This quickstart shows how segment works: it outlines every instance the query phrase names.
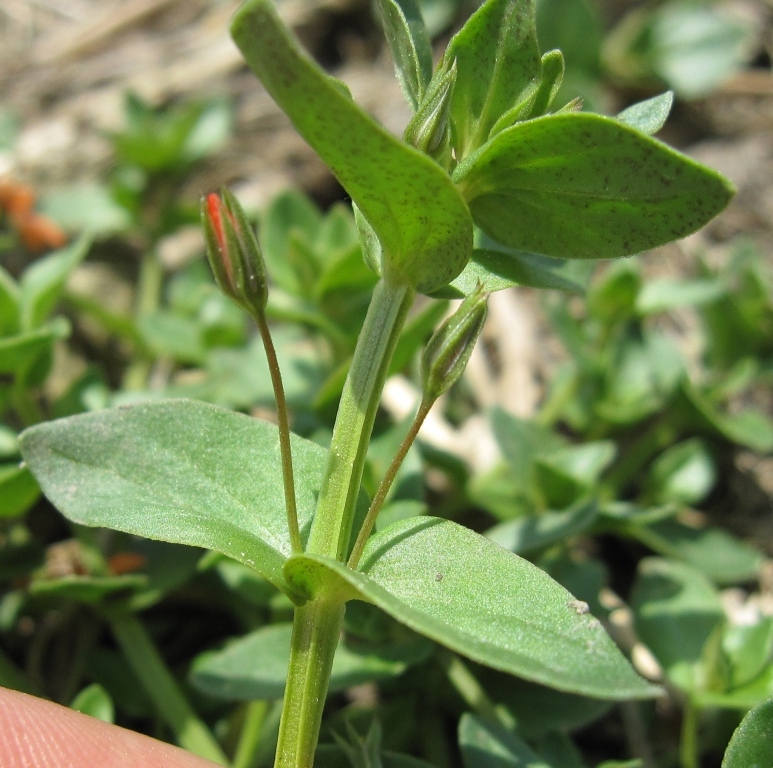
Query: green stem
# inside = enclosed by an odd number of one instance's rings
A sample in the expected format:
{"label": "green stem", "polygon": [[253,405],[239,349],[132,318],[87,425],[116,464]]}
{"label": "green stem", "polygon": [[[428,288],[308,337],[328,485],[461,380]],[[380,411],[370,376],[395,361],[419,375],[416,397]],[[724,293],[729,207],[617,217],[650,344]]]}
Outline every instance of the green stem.
{"label": "green stem", "polygon": [[261,746],[261,741],[263,728],[269,708],[269,702],[264,700],[256,700],[249,703],[246,708],[239,738],[233,761],[232,768],[253,768],[257,763],[257,759]]}
{"label": "green stem", "polygon": [[[141,260],[135,303],[135,316],[136,320],[157,310],[160,303],[163,280],[163,268],[153,245]],[[151,360],[144,355],[132,363],[127,370],[123,381],[124,389],[132,391],[144,389],[147,385],[151,367]]]}
{"label": "green stem", "polygon": [[515,719],[504,709],[496,706],[465,663],[457,655],[444,651],[438,654],[438,660],[444,669],[449,680],[468,706],[477,714],[510,730],[515,726]]}
{"label": "green stem", "polygon": [[317,507],[308,543],[308,552],[328,556],[343,561],[348,548],[354,511],[360,485],[369,440],[392,355],[415,293],[408,286],[391,284],[383,280],[377,284],[355,351],[340,403]]}
{"label": "green stem", "polygon": [[266,319],[265,314],[257,312],[254,316],[262,339],[267,359],[274,392],[277,410],[281,460],[283,477],[286,513],[288,521],[290,540],[293,553],[298,554],[303,551],[302,546],[297,511],[290,438],[289,415],[277,355]]}
{"label": "green stem", "polygon": [[347,564],[351,568],[356,570],[368,539],[372,531],[379,513],[400,468],[422,425],[434,402],[432,399],[424,398],[421,402],[419,408],[408,432],[395,455],[379,485],[377,491],[372,500],[369,509],[361,527]]}
{"label": "green stem", "polygon": [[126,612],[115,612],[107,616],[112,631],[126,659],[163,720],[169,725],[181,746],[193,753],[223,765],[227,764],[227,758],[207,727],[196,715],[142,624],[133,614]]}
{"label": "green stem", "polygon": [[699,717],[699,710],[689,698],[686,703],[683,715],[681,734],[680,753],[680,762],[681,768],[698,768],[699,764],[699,756],[697,736]]}
{"label": "green stem", "polygon": [[323,598],[318,598],[295,610],[289,668],[274,768],[312,768],[334,655],[339,639],[345,608],[339,601],[331,602]]}

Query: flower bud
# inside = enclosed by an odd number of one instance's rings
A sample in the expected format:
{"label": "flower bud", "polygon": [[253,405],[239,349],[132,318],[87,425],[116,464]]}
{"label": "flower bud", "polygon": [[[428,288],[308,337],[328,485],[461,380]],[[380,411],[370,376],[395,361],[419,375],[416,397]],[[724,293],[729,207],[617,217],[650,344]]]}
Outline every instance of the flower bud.
{"label": "flower bud", "polygon": [[266,269],[258,242],[243,210],[234,196],[228,189],[222,188],[221,195],[209,194],[202,200],[202,220],[207,246],[208,260],[220,290],[251,313],[264,313],[268,294]]}
{"label": "flower bud", "polygon": [[473,292],[465,298],[455,313],[443,322],[430,339],[422,355],[421,369],[424,398],[434,400],[449,389],[458,380],[466,366],[475,344],[484,324],[487,311],[487,295],[479,284]]}
{"label": "flower bud", "polygon": [[457,75],[456,61],[445,73],[438,73],[431,83],[415,114],[405,129],[404,140],[443,164],[445,154],[450,155],[450,132],[449,117],[452,94]]}

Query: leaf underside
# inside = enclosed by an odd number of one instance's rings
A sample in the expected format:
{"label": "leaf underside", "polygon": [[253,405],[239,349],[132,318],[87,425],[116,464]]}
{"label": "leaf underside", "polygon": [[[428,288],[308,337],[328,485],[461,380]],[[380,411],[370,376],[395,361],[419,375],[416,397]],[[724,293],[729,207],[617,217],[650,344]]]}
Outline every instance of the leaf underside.
{"label": "leaf underside", "polygon": [[[85,414],[37,425],[21,434],[21,453],[47,496],[68,519],[87,526],[103,526],[149,538],[213,549],[254,568],[280,588],[286,589],[280,570],[291,550],[284,505],[278,432],[274,425],[200,402],[169,399]],[[292,435],[292,443],[299,522],[305,536],[310,525],[327,451],[315,444]]]}

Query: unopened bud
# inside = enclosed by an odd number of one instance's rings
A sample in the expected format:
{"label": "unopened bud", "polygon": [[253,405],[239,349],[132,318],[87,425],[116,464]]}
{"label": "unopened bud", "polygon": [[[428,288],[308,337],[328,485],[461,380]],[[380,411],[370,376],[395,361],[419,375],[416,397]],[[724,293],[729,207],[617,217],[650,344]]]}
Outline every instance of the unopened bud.
{"label": "unopened bud", "polygon": [[407,126],[404,135],[405,141],[442,163],[442,157],[447,147],[450,148],[450,130],[449,117],[452,93],[457,76],[456,61],[445,73],[438,73],[431,83],[415,114]]}
{"label": "unopened bud", "polygon": [[443,394],[458,380],[466,366],[485,321],[487,310],[487,295],[479,284],[474,291],[465,298],[455,313],[443,322],[430,339],[422,355],[421,368],[424,397],[433,400]]}
{"label": "unopened bud", "polygon": [[582,110],[584,103],[582,97],[575,97],[562,107],[556,111],[556,114],[560,113],[573,112],[577,112]]}
{"label": "unopened bud", "polygon": [[260,247],[246,215],[233,194],[224,187],[219,195],[211,193],[202,200],[202,220],[207,246],[208,259],[219,288],[249,312],[263,313],[267,302],[268,291],[266,270]]}

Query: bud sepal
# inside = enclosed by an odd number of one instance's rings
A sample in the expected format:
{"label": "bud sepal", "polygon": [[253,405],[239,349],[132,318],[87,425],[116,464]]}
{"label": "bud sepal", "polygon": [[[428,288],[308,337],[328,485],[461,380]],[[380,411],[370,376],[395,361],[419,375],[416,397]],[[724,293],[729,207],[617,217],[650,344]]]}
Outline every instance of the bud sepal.
{"label": "bud sepal", "polygon": [[222,188],[220,195],[211,193],[202,200],[202,220],[207,246],[208,259],[219,289],[253,315],[264,313],[268,296],[267,274],[260,246],[244,211],[235,197],[227,188]]}
{"label": "bud sepal", "polygon": [[478,337],[483,327],[487,312],[487,295],[480,284],[464,300],[455,313],[444,321],[431,337],[422,355],[421,364],[421,374],[424,400],[433,401],[446,392],[460,377],[466,366]]}

